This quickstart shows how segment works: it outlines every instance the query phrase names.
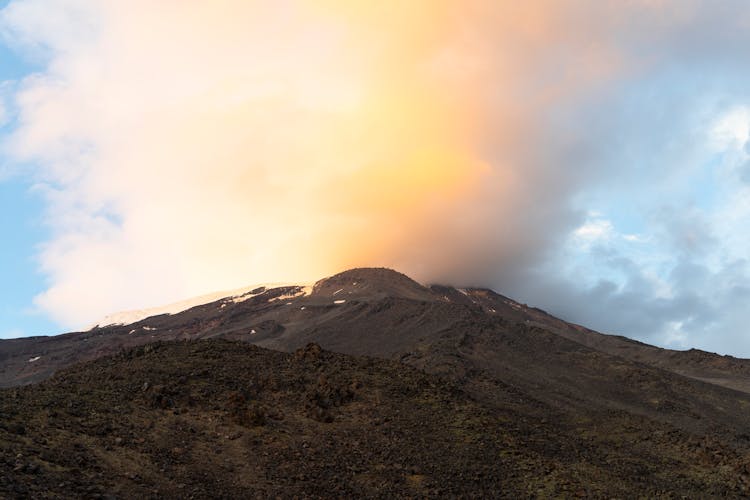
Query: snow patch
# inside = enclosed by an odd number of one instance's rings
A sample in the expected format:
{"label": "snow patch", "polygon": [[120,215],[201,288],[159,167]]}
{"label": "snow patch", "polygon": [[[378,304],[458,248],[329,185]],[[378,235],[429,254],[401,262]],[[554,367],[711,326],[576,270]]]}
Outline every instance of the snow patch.
{"label": "snow patch", "polygon": [[290,293],[284,294],[280,296],[268,299],[268,303],[272,302],[292,299],[300,297],[309,295],[312,289],[311,287],[307,286],[302,287],[300,286],[296,286],[296,290]]}
{"label": "snow patch", "polygon": [[37,357],[33,357],[28,360],[28,362],[34,362],[38,361],[41,357],[42,356],[35,356]]}
{"label": "snow patch", "polygon": [[343,289],[340,289],[336,291],[332,294],[334,296],[343,291],[345,289],[341,288]]}
{"label": "snow patch", "polygon": [[523,311],[524,308],[514,301],[506,300],[503,302],[508,305],[512,308],[516,310]]}
{"label": "snow patch", "polygon": [[[176,314],[198,306],[225,299],[225,302],[241,302],[275,288],[297,286],[308,296],[312,290],[312,284],[267,283],[244,287],[232,290],[216,292],[199,296],[162,306],[156,307],[119,312],[108,315],[90,327],[89,330],[98,327],[121,325],[129,325],[152,316],[167,314]],[[253,291],[261,288],[264,290],[256,294],[247,295]]]}
{"label": "snow patch", "polygon": [[338,299],[340,300],[336,300],[335,299],[334,304],[338,304],[337,305],[345,303],[347,301],[344,299]]}

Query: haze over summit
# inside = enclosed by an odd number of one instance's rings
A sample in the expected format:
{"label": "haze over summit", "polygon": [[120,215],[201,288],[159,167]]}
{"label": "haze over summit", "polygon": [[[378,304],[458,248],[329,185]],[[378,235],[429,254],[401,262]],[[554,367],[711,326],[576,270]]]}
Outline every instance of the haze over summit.
{"label": "haze over summit", "polygon": [[[21,74],[2,67],[2,181],[40,201],[40,212],[21,210],[17,218],[42,219],[47,233],[31,242],[14,234],[7,238],[26,255],[35,255],[41,276],[27,276],[37,287],[26,293],[27,306],[59,323],[60,330],[80,328],[113,311],[149,307],[258,282],[307,282],[355,266],[389,266],[427,283],[486,286],[577,323],[675,348],[692,347],[750,357],[750,340],[745,331],[750,274],[747,261],[750,103],[747,52],[750,19],[743,2],[524,2],[387,2],[355,7],[346,2],[182,2],[176,3],[21,0],[4,3],[0,16],[3,45],[29,67]],[[17,326],[3,322],[0,337]]]}

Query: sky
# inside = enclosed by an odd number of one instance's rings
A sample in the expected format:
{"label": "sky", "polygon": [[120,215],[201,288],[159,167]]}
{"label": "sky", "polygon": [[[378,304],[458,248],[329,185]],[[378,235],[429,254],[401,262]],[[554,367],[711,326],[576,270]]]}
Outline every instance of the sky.
{"label": "sky", "polygon": [[388,266],[424,282],[489,287],[573,322],[673,349],[695,348],[750,358],[750,255],[750,9],[744,0],[541,0],[537,1],[441,0],[350,2],[341,0],[215,1],[0,0],[0,339],[83,329],[113,311],[147,307],[258,282],[308,282],[354,266]]}

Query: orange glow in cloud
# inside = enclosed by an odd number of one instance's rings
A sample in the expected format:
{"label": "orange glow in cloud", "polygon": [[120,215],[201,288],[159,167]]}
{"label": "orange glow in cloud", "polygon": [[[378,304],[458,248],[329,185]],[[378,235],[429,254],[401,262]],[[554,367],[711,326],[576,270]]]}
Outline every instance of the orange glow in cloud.
{"label": "orange glow in cloud", "polygon": [[475,263],[499,267],[538,235],[520,233],[512,221],[519,211],[533,212],[528,200],[539,173],[524,163],[523,154],[535,148],[533,116],[621,69],[615,48],[604,45],[574,52],[592,60],[575,62],[587,71],[568,72],[557,78],[539,77],[537,63],[546,48],[589,45],[561,3],[472,1],[351,2],[342,0],[273,2],[199,1],[56,2],[29,0],[9,8],[11,23],[20,35],[50,49],[51,61],[45,74],[27,81],[19,99],[23,121],[11,144],[16,158],[42,162],[40,181],[50,185],[50,223],[57,231],[40,256],[52,286],[37,299],[40,306],[66,325],[78,326],[114,310],[145,306],[255,282],[315,279],[353,265],[389,265],[425,280],[485,275]]}

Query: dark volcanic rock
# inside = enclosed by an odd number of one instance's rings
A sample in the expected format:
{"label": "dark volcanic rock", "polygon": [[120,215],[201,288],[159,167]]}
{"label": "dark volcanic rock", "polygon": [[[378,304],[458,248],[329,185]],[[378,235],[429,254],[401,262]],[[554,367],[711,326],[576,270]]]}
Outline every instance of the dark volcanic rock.
{"label": "dark volcanic rock", "polygon": [[337,296],[340,300],[352,297],[364,297],[368,299],[379,298],[387,296],[398,297],[420,300],[433,300],[433,295],[429,289],[421,285],[407,276],[392,270],[384,268],[358,268],[349,270],[319,281],[313,287],[312,296],[329,297]]}
{"label": "dark volcanic rock", "polygon": [[[169,497],[220,498],[293,497],[526,497],[739,496],[747,492],[748,455],[718,438],[689,433],[656,420],[611,410],[594,421],[584,422],[561,416],[548,406],[526,407],[517,400],[514,407],[483,403],[464,391],[457,382],[424,373],[397,362],[332,354],[313,344],[291,354],[269,351],[243,343],[209,340],[155,344],[71,368],[40,384],[0,391],[0,413],[5,416],[0,438],[0,496],[144,498]],[[169,404],[153,404],[156,395]],[[11,432],[23,425],[26,433]]]}
{"label": "dark volcanic rock", "polygon": [[747,494],[750,462],[750,361],[698,351],[672,351],[588,330],[488,290],[423,285],[388,269],[356,269],[319,281],[311,290],[295,286],[266,289],[137,322],[58,336],[0,341],[0,386],[14,386],[45,381],[35,386],[8,389],[0,393],[0,456],[5,496],[94,496],[108,492],[118,496],[382,496],[595,496],[737,496]]}
{"label": "dark volcanic rock", "polygon": [[[621,337],[601,334],[556,318],[538,309],[526,306],[487,289],[464,289],[435,285],[428,288],[395,271],[379,268],[364,268],[350,270],[319,281],[307,296],[302,287],[259,288],[240,298],[229,298],[192,308],[179,314],[154,316],[129,325],[116,325],[51,337],[0,340],[0,388],[41,381],[63,367],[115,353],[122,349],[157,341],[219,337],[250,342],[271,348],[290,351],[312,342],[319,342],[323,347],[347,353],[411,359],[428,345],[445,344],[457,327],[465,329],[460,334],[475,335],[479,324],[483,335],[496,330],[500,336],[509,331],[526,332],[530,338],[528,345],[535,345],[536,331],[545,331],[602,353],[648,365],[702,381],[750,393],[750,361],[693,350],[684,352],[661,349]],[[497,319],[494,325],[487,324],[488,319]],[[510,351],[523,344],[521,339]],[[456,354],[447,353],[445,360]]]}

